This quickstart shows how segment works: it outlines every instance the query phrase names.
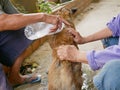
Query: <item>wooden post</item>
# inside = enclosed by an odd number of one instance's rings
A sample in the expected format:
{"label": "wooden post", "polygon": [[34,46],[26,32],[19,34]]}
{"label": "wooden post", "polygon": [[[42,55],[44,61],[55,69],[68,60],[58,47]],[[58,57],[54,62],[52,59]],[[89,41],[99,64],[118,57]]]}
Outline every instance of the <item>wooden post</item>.
{"label": "wooden post", "polygon": [[17,5],[22,6],[23,6],[25,10],[29,13],[33,13],[37,12],[37,7],[36,6],[37,0],[11,0],[15,6],[19,6]]}

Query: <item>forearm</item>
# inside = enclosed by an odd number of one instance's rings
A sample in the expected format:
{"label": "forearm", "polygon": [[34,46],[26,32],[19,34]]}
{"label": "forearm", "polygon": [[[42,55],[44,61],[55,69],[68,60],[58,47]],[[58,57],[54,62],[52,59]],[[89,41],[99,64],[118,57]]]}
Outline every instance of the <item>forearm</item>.
{"label": "forearm", "polygon": [[5,30],[16,30],[25,26],[29,24],[32,24],[33,23],[45,21],[44,14],[38,13],[34,13],[36,14],[4,14],[0,15],[0,31]]}
{"label": "forearm", "polygon": [[93,34],[86,37],[84,37],[84,43],[92,42],[93,41],[99,40],[112,36],[112,31],[108,28],[106,28],[102,30]]}
{"label": "forearm", "polygon": [[83,52],[79,51],[79,53],[77,57],[77,62],[79,62],[83,63],[88,64],[88,62],[86,52]]}

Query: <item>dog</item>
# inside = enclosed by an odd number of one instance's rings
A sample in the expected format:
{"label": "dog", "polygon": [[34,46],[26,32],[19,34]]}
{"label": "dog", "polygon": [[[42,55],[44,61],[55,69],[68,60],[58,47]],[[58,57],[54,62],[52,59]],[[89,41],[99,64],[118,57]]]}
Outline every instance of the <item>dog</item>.
{"label": "dog", "polygon": [[82,75],[81,67],[81,63],[77,63],[73,62],[75,63],[66,60],[62,61],[60,61],[57,55],[57,47],[59,47],[61,45],[73,45],[77,47],[78,48],[76,43],[74,41],[72,36],[68,32],[67,28],[74,28],[75,30],[75,27],[73,23],[71,11],[67,9],[63,8],[65,9],[58,10],[56,14],[63,18],[71,24],[69,25],[65,25],[65,26],[61,32],[51,36],[49,42],[50,46],[52,49],[52,59],[53,57],[52,64],[50,66],[48,73],[48,90],[81,90],[82,84],[83,83],[81,75]]}

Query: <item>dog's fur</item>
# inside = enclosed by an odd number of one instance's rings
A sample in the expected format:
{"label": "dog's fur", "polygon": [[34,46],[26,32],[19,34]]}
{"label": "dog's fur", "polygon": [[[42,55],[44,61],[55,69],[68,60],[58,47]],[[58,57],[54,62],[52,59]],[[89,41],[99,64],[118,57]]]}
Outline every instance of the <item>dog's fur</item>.
{"label": "dog's fur", "polygon": [[81,76],[82,74],[81,67],[81,63],[75,63],[67,61],[60,61],[56,53],[57,49],[60,45],[74,45],[78,48],[76,44],[73,40],[73,38],[68,32],[66,29],[70,27],[75,28],[73,22],[71,15],[70,10],[64,9],[62,9],[57,12],[58,16],[59,15],[70,23],[72,25],[66,26],[65,26],[63,30],[59,33],[55,35],[52,35],[49,44],[50,42],[50,45],[53,51],[53,60],[51,65],[49,69],[48,76],[48,89],[51,90],[81,90],[82,84],[82,80]]}

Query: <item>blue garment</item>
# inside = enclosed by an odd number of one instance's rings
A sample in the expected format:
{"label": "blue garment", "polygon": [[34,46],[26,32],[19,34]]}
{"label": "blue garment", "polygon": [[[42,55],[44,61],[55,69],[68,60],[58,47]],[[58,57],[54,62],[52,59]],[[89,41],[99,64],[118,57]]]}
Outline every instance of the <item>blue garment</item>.
{"label": "blue garment", "polygon": [[[27,39],[24,34],[24,28],[19,29],[21,30],[15,30],[17,31],[13,30],[5,31],[0,32],[0,62],[5,65],[8,66],[12,66],[17,58],[32,42],[32,41]],[[0,0],[0,14],[7,13],[7,14],[18,13],[18,12],[13,6],[10,2],[9,0]]]}
{"label": "blue garment", "polygon": [[0,62],[5,65],[10,66],[12,66],[14,63],[17,57],[30,45],[32,41],[28,40],[24,35],[24,28],[20,29],[22,30],[12,31],[8,31],[0,32]]}
{"label": "blue garment", "polygon": [[95,76],[93,80],[94,84],[97,88],[97,90],[120,90],[120,59],[118,60],[114,60],[109,62],[104,65],[102,69],[99,73],[99,74]]}
{"label": "blue garment", "polygon": [[114,37],[113,36],[106,38],[102,40],[101,40],[104,48],[106,48],[113,45],[118,45],[119,39],[119,37],[118,36]]}

